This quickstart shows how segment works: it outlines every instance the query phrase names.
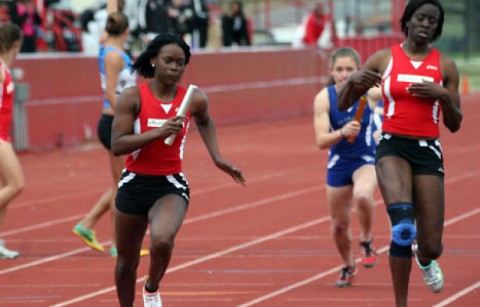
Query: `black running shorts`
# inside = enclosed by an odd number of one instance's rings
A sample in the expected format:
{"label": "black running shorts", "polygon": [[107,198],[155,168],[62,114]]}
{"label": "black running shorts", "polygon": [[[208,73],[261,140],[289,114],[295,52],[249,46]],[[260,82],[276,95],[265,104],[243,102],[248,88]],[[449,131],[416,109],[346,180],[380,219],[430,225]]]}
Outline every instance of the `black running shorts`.
{"label": "black running shorts", "polygon": [[97,134],[100,141],[105,148],[110,151],[111,149],[111,134],[113,119],[114,117],[110,115],[104,114],[103,113],[99,120],[97,126]]}
{"label": "black running shorts", "polygon": [[410,165],[414,175],[435,175],[440,177],[444,177],[443,155],[439,139],[428,140],[422,139],[411,139],[393,135],[387,133],[383,133],[377,146],[376,151],[376,162],[380,161],[383,157],[390,156],[397,156],[407,161]]}
{"label": "black running shorts", "polygon": [[147,215],[150,209],[157,200],[167,195],[174,194],[179,196],[184,199],[188,206],[189,200],[189,185],[183,173],[164,176],[154,176],[137,174],[124,170],[119,181],[115,204],[117,209],[123,213],[139,215]]}

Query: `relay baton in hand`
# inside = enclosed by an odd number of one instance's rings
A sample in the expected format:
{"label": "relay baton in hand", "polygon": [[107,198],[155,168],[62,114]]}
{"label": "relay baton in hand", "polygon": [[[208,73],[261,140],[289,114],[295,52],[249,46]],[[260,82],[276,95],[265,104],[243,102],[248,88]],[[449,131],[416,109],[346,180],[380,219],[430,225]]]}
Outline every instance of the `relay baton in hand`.
{"label": "relay baton in hand", "polygon": [[[185,95],[178,110],[176,115],[179,116],[185,116],[188,110],[191,103],[191,98],[194,91],[198,87],[192,84],[189,86]],[[164,143],[171,146],[175,140],[176,134],[172,134],[165,139]]]}
{"label": "relay baton in hand", "polygon": [[[360,99],[358,107],[355,114],[354,119],[355,121],[360,122],[363,115],[364,110],[367,103],[367,98],[366,96],[362,96]],[[349,135],[348,140],[349,143],[353,143],[355,141],[355,137],[357,136],[350,136]]]}

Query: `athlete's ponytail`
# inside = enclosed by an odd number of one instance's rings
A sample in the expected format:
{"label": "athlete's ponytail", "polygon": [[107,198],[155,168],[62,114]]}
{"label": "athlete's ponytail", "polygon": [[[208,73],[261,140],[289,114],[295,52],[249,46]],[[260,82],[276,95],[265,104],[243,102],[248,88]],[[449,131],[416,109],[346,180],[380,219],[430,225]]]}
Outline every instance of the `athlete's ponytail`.
{"label": "athlete's ponytail", "polygon": [[120,12],[113,12],[108,16],[105,28],[106,32],[110,35],[117,36],[122,34],[127,29],[129,24],[127,16],[124,13]]}

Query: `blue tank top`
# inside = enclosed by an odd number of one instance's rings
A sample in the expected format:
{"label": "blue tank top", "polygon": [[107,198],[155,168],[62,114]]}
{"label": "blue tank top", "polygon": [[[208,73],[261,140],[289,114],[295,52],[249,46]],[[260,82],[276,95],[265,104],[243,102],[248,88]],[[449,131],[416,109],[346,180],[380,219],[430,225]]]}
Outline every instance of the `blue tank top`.
{"label": "blue tank top", "polygon": [[[348,142],[347,138],[343,138],[340,142],[334,145],[330,148],[329,157],[331,159],[335,154],[348,159],[354,159],[365,155],[374,157],[376,145],[373,136],[374,129],[373,126],[373,113],[368,104],[367,104],[360,122],[361,126],[360,132],[353,143]],[[335,84],[327,87],[328,91],[330,104],[330,110],[329,114],[331,127],[332,130],[337,130],[344,126],[347,123],[353,120],[360,101],[355,102],[355,104],[346,111],[339,111],[337,104],[337,93],[335,89]]]}
{"label": "blue tank top", "polygon": [[132,61],[129,55],[115,47],[111,46],[105,48],[104,46],[100,46],[98,61],[100,71],[101,87],[103,91],[104,95],[104,101],[103,105],[105,109],[111,107],[111,105],[106,96],[106,82],[105,59],[106,55],[110,52],[114,51],[121,55],[122,58],[125,63],[124,67],[119,73],[117,84],[115,90],[115,94],[118,99],[123,90],[129,87],[135,86],[137,77],[136,73],[132,69]]}

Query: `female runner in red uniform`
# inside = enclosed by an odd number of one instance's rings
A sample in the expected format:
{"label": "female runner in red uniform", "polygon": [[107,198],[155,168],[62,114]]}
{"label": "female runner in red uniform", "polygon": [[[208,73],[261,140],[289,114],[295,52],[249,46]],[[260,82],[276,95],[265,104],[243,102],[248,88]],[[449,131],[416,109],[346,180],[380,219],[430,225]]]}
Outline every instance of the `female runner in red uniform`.
{"label": "female runner in red uniform", "polygon": [[[0,227],[2,226],[7,211],[7,207],[11,200],[21,192],[24,186],[24,176],[18,159],[11,143],[10,134],[11,127],[14,95],[14,84],[11,77],[9,69],[21,47],[23,38],[21,29],[17,26],[11,23],[6,23],[0,27],[0,80],[1,84],[0,93],[0,181],[2,185],[0,187]],[[0,240],[0,259],[9,259],[19,257],[19,252],[10,250],[5,247],[3,240]]]}
{"label": "female runner in red uniform", "polygon": [[402,44],[378,51],[368,59],[361,71],[353,73],[339,94],[338,104],[341,109],[346,109],[351,105],[369,88],[378,84],[382,84],[385,108],[383,131],[376,153],[376,172],[380,187],[392,225],[392,239],[390,247],[390,267],[397,306],[407,306],[408,289],[412,258],[412,250],[427,285],[435,294],[443,289],[443,274],[436,260],[442,253],[442,239],[444,219],[444,175],[443,158],[439,137],[439,125],[441,111],[444,125],[452,132],[459,131],[462,119],[458,90],[459,76],[455,63],[430,46],[441,35],[444,19],[444,10],[439,0],[410,0],[406,7],[400,23],[406,39]]}
{"label": "female runner in red uniform", "polygon": [[[135,295],[136,272],[139,262],[139,252],[148,224],[150,224],[150,266],[143,293],[145,306],[162,306],[158,290],[160,282],[168,266],[174,245],[174,240],[186,213],[189,201],[189,187],[182,170],[182,159],[187,129],[192,117],[216,166],[233,177],[236,182],[245,185],[245,180],[240,170],[222,158],[218,147],[214,122],[209,116],[207,95],[197,89],[192,96],[192,103],[185,117],[175,115],[186,92],[185,88],[178,85],[190,58],[189,46],[178,36],[167,34],[160,34],[152,40],[147,48],[134,63],[133,67],[142,77],[153,78],[152,82],[127,89],[121,94],[116,108],[112,130],[112,150],[115,155],[127,154],[126,168],[119,181],[116,202],[116,224],[118,257],[115,270],[115,277],[118,297],[121,306],[132,306]],[[176,137],[171,147],[165,144],[165,138],[175,133]]]}

